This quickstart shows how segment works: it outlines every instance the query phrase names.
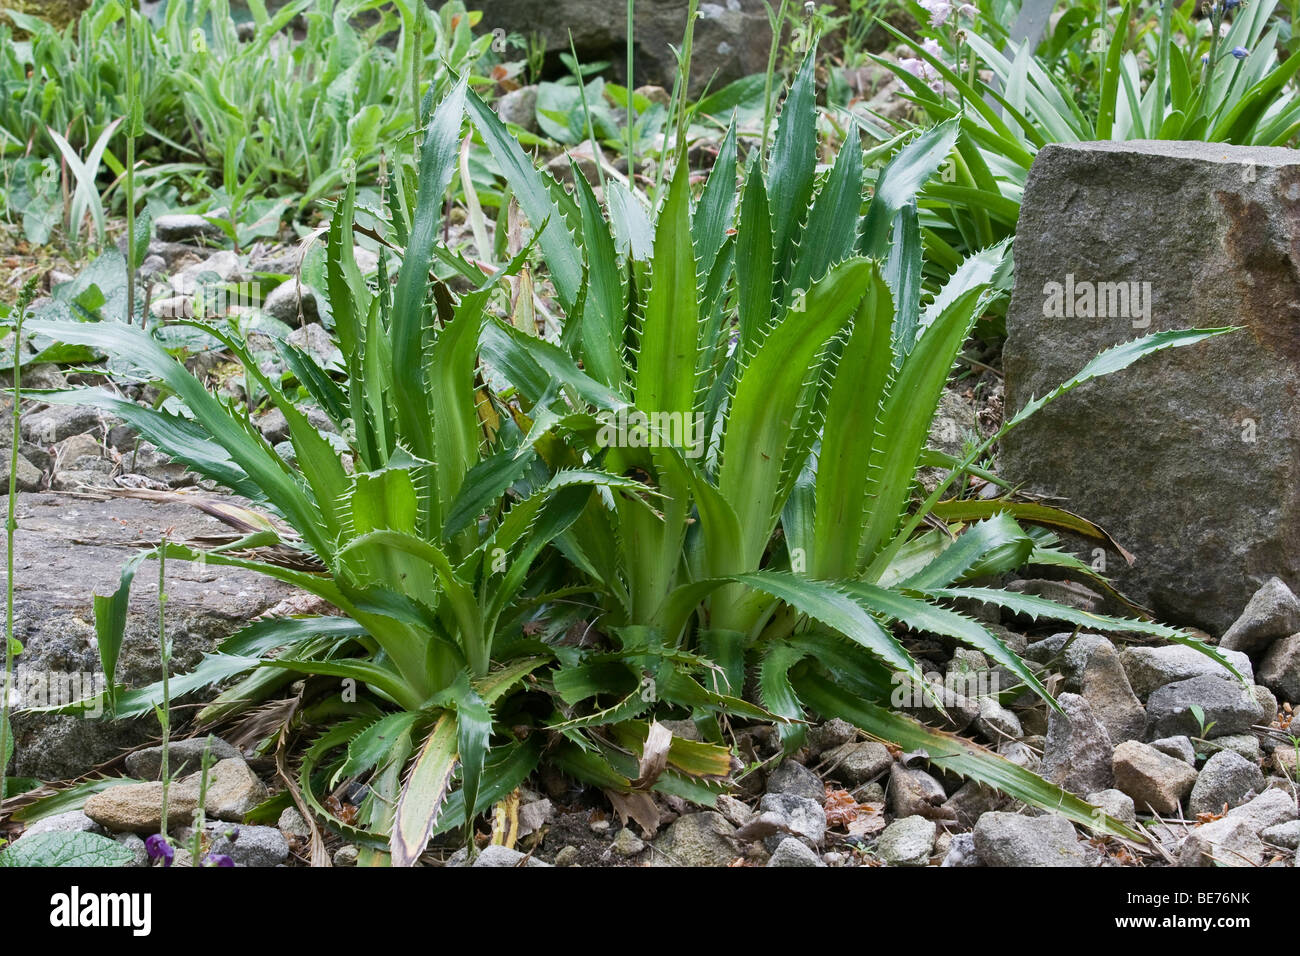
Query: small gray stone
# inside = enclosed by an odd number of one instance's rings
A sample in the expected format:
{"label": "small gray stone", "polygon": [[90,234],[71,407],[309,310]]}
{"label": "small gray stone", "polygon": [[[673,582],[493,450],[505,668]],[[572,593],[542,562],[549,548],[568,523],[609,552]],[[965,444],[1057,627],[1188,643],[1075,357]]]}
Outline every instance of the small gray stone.
{"label": "small gray stone", "polygon": [[768,778],[766,790],[767,794],[794,794],[822,804],[825,798],[825,787],[818,775],[801,764],[791,759],[785,759]]}
{"label": "small gray stone", "polygon": [[983,866],[976,852],[973,833],[958,833],[953,835],[947,854],[942,862],[940,867],[960,868]]}
{"label": "small gray stone", "polygon": [[946,794],[941,784],[931,775],[920,769],[906,767],[901,763],[895,763],[891,769],[887,790],[889,806],[895,817],[900,818],[926,813],[945,802]]}
{"label": "small gray stone", "polygon": [[836,718],[819,725],[812,727],[808,733],[807,742],[810,752],[815,756],[851,743],[857,739],[857,728],[842,719]]}
{"label": "small gray stone", "polygon": [[1224,735],[1247,732],[1262,716],[1258,702],[1253,693],[1236,681],[1206,675],[1168,684],[1153,692],[1147,703],[1147,738],[1160,738],[1179,735],[1199,737],[1204,735],[1204,731],[1193,710],[1199,707],[1209,732]]}
{"label": "small gray stone", "polygon": [[851,786],[859,786],[875,779],[890,769],[894,761],[884,744],[873,742],[847,743],[827,754],[828,764],[827,773]]}
{"label": "small gray stone", "polygon": [[318,320],[319,314],[315,291],[311,286],[301,282],[295,278],[290,278],[274,288],[265,298],[261,305],[262,311],[282,322],[296,326],[301,321],[312,323]]}
{"label": "small gray stone", "polygon": [[554,817],[554,807],[549,799],[543,798],[538,800],[531,801],[520,806],[518,814],[519,832],[520,837],[526,836],[539,830],[544,826],[550,823]]}
{"label": "small gray stone", "polygon": [[[777,815],[789,833],[804,839],[814,846],[820,845],[824,839],[827,823],[826,814],[822,803],[793,793],[768,793],[760,800],[759,809],[761,814],[771,813]],[[780,841],[781,835],[766,838],[773,843],[768,852],[773,851]]]}
{"label": "small gray stone", "polygon": [[290,438],[290,430],[287,418],[282,410],[277,407],[272,407],[254,418],[254,423],[265,439],[273,445],[286,440]]}
{"label": "small gray stone", "polygon": [[1087,700],[1094,716],[1107,730],[1112,743],[1141,737],[1145,728],[1146,714],[1130,683],[1118,653],[1108,639],[1099,635],[1081,634],[1065,648],[1063,667],[1066,674],[1065,690],[1078,694]]}
{"label": "small gray stone", "polygon": [[741,827],[750,822],[754,816],[754,811],[747,805],[738,799],[728,794],[723,794],[718,797],[716,809],[731,824],[736,827]]}
{"label": "small gray stone", "polygon": [[509,92],[497,99],[494,106],[502,121],[518,126],[527,132],[536,134],[540,131],[536,114],[538,91],[537,86],[529,85]]}
{"label": "small gray stone", "polygon": [[703,741],[703,737],[694,720],[685,719],[681,720],[667,720],[659,722],[674,736],[691,741]]}
{"label": "small gray stone", "polygon": [[73,810],[40,819],[32,823],[15,842],[44,833],[56,832],[63,833],[86,832],[104,835],[108,831],[100,824],[90,818],[81,810]]}
{"label": "small gray stone", "polygon": [[977,729],[985,739],[992,743],[997,744],[1005,740],[1015,740],[1023,736],[1023,729],[1017,716],[992,698],[986,697],[979,700],[980,711],[975,723]]}
{"label": "small gray stone", "polygon": [[1156,750],[1181,760],[1194,767],[1197,759],[1196,751],[1189,736],[1174,736],[1153,741],[1150,746]]}
{"label": "small gray stone", "polygon": [[[171,741],[168,750],[169,774],[174,776],[199,770],[205,750],[211,739],[211,760],[213,764],[221,760],[243,757],[240,751],[222,739],[213,736]],[[140,780],[158,780],[161,769],[162,746],[155,746],[132,752],[125,757],[127,772]]]}
{"label": "small gray stone", "polygon": [[241,264],[238,256],[233,251],[223,250],[212,255],[202,261],[186,267],[171,277],[171,285],[177,294],[188,296],[200,291],[206,282],[213,281],[220,283],[237,281],[242,277]]}
{"label": "small gray stone", "polygon": [[1271,577],[1253,595],[1241,614],[1222,637],[1219,647],[1223,649],[1254,653],[1265,649],[1274,641],[1300,630],[1300,602],[1288,586],[1278,577]]}
{"label": "small gray stone", "polygon": [[239,825],[226,827],[218,825],[209,827],[216,835],[210,846],[210,853],[229,856],[237,866],[254,867],[274,867],[286,861],[289,854],[289,846],[284,834],[277,827]]}
{"label": "small gray stone", "polygon": [[333,864],[337,867],[341,867],[356,866],[359,858],[359,848],[351,844],[346,844],[338,849],[333,856]]}
{"label": "small gray stone", "polygon": [[811,868],[826,866],[815,852],[798,839],[791,837],[786,837],[777,844],[766,865],[767,867],[784,868],[806,867]]}
{"label": "small gray stone", "polygon": [[929,862],[937,833],[937,827],[933,821],[920,816],[909,816],[895,821],[884,829],[877,842],[876,851],[881,860],[888,865],[901,866],[924,866]]}
{"label": "small gray stone", "polygon": [[501,868],[532,867],[548,867],[552,865],[521,852],[498,844],[491,844],[482,850],[472,864],[470,868]]}
{"label": "small gray stone", "polygon": [[992,812],[982,815],[974,830],[974,846],[979,859],[988,866],[1031,867],[1082,867],[1086,865],[1086,854],[1070,821],[1057,813],[1033,817],[1005,812]]}
{"label": "small gray stone", "polygon": [[557,852],[554,862],[554,867],[568,867],[576,865],[580,854],[580,852],[576,846],[566,845]]}
{"label": "small gray stone", "polygon": [[306,821],[295,807],[287,807],[281,814],[277,822],[277,828],[288,838],[294,838],[300,840],[310,839],[311,831]]}
{"label": "small gray stone", "polygon": [[942,807],[958,825],[971,828],[984,813],[1005,808],[1008,801],[1006,797],[995,789],[977,781],[972,780],[965,783],[943,803]]}
{"label": "small gray stone", "polygon": [[1086,795],[1087,802],[1100,809],[1110,817],[1118,822],[1131,827],[1136,824],[1136,812],[1134,802],[1130,796],[1119,789],[1112,788]]}
{"label": "small gray stone", "polygon": [[[1011,740],[1002,742],[997,748],[998,753],[1013,763],[1035,773],[1039,771],[1042,761],[1040,756],[1026,740]],[[1045,746],[1045,742],[1042,738],[1038,738],[1039,746]]]}
{"label": "small gray stone", "polygon": [[[40,490],[43,477],[43,473],[24,456],[20,454],[17,459],[16,478],[16,483],[18,491],[35,491]],[[0,446],[0,459],[7,463],[10,459],[13,450],[8,446]],[[3,491],[7,494],[7,482],[3,487]]]}
{"label": "small gray stone", "polygon": [[114,839],[133,853],[134,857],[129,866],[140,868],[149,866],[149,858],[146,844],[143,838],[133,833],[123,833],[117,835]]}
{"label": "small gray stone", "polygon": [[727,866],[739,856],[734,839],[735,828],[719,813],[708,811],[680,816],[653,843],[655,851],[650,863],[655,866]]}
{"label": "small gray stone", "polygon": [[286,342],[307,353],[323,368],[342,367],[342,354],[329,333],[320,324],[310,323],[294,329],[286,338]]}
{"label": "small gray stone", "polygon": [[1262,660],[1259,672],[1259,682],[1276,693],[1279,699],[1292,703],[1300,703],[1300,632],[1277,640],[1271,645]]}
{"label": "small gray stone", "polygon": [[46,408],[23,416],[21,424],[21,434],[24,439],[38,445],[53,445],[74,435],[97,431],[101,423],[100,413],[94,408],[83,406],[51,405]]}
{"label": "small gray stone", "polygon": [[163,214],[153,220],[154,233],[158,240],[164,242],[183,242],[200,238],[217,238],[223,235],[222,230],[202,215],[190,214]]}
{"label": "small gray stone", "polygon": [[1191,791],[1198,777],[1195,769],[1179,758],[1170,756],[1138,741],[1125,741],[1115,748],[1113,761],[1115,787],[1131,797],[1138,808],[1160,814],[1175,814],[1179,809],[1182,801]]}
{"label": "small gray stone", "polygon": [[1274,825],[1263,830],[1260,835],[1261,839],[1266,843],[1287,849],[1296,850],[1300,845],[1300,820],[1294,820]]}
{"label": "small gray stone", "polygon": [[1200,772],[1190,797],[1188,807],[1190,817],[1205,813],[1219,814],[1224,812],[1225,804],[1231,807],[1243,803],[1247,794],[1256,794],[1264,790],[1264,776],[1259,766],[1231,750],[1223,750],[1211,756]]}
{"label": "small gray stone", "polygon": [[1298,815],[1294,796],[1278,789],[1269,789],[1246,804],[1231,810],[1222,818],[1192,829],[1182,847],[1177,860],[1178,866],[1260,866],[1271,853],[1262,840],[1262,833],[1274,826],[1296,820]]}
{"label": "small gray stone", "polygon": [[634,857],[646,848],[646,843],[635,834],[630,828],[624,827],[616,836],[611,846],[614,853],[625,858]]}
{"label": "small gray stone", "polygon": [[[1209,657],[1186,645],[1170,645],[1154,647],[1129,647],[1122,652],[1121,659],[1133,689],[1139,698],[1145,700],[1156,690],[1168,684],[1200,676],[1211,675],[1226,679],[1236,680],[1229,670]],[[1243,652],[1220,648],[1220,652],[1247,680],[1253,680],[1253,669],[1249,657]]]}
{"label": "small gray stone", "polygon": [[1260,723],[1271,724],[1280,712],[1278,699],[1270,689],[1262,685],[1256,684],[1253,688],[1254,695],[1261,710]]}
{"label": "small gray stone", "polygon": [[[206,814],[208,818],[227,821],[241,821],[246,813],[267,798],[267,788],[240,757],[220,760],[210,769],[206,795]],[[196,803],[201,783],[201,773],[196,773],[178,782],[175,790],[192,796]]]}
{"label": "small gray stone", "polygon": [[1247,760],[1258,765],[1262,759],[1262,749],[1259,739],[1252,734],[1238,734],[1212,738],[1208,743],[1211,752],[1224,751],[1231,751],[1238,754]]}
{"label": "small gray stone", "polygon": [[1114,749],[1107,729],[1094,716],[1088,701],[1079,695],[1066,693],[1057,697],[1063,714],[1054,710],[1049,713],[1048,731],[1041,771],[1044,778],[1076,794],[1082,794],[1108,789],[1113,781],[1112,760]]}

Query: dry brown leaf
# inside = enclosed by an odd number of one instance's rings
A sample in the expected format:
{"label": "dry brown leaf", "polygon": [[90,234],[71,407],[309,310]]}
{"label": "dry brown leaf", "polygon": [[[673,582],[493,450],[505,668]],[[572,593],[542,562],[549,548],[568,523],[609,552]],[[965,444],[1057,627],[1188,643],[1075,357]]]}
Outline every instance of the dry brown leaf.
{"label": "dry brown leaf", "polygon": [[658,779],[666,769],[669,751],[672,741],[672,733],[666,726],[656,720],[651,725],[644,744],[638,770],[638,776],[631,786],[638,790],[648,790]]}
{"label": "dry brown leaf", "polygon": [[634,820],[641,828],[646,837],[652,837],[656,834],[660,823],[660,811],[650,794],[642,792],[625,794],[608,789],[604,791],[621,823],[625,826],[629,818]]}

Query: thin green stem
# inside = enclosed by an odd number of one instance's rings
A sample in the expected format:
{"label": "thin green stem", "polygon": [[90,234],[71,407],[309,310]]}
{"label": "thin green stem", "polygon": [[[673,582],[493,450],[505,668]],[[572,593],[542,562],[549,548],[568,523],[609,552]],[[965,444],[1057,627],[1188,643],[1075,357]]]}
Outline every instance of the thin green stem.
{"label": "thin green stem", "polygon": [[413,138],[413,149],[414,169],[419,170],[420,160],[421,98],[420,96],[421,64],[423,49],[423,39],[422,34],[423,24],[424,0],[412,0],[411,72],[412,105],[415,125],[415,134]]}
{"label": "thin green stem", "polygon": [[136,258],[135,185],[134,181],[135,161],[136,113],[137,115],[134,52],[134,32],[133,28],[134,0],[123,0],[126,38],[125,70],[127,111],[126,134],[126,177],[125,182],[127,209],[127,229],[126,324],[131,325],[134,319],[136,298],[135,291],[137,263]]}
{"label": "thin green stem", "polygon": [[211,764],[211,749],[213,737],[209,735],[206,740],[203,755],[201,761],[201,772],[198,804],[193,817],[191,837],[191,866],[198,868],[201,864],[201,843],[206,817],[206,801],[209,782],[209,771]]}
{"label": "thin green stem", "polygon": [[636,165],[635,150],[634,115],[633,93],[634,85],[634,14],[635,0],[627,0],[626,49],[627,125],[627,150],[628,180],[629,184],[634,182]]}
{"label": "thin green stem", "polygon": [[162,703],[157,712],[162,731],[162,741],[160,771],[162,789],[161,832],[165,837],[168,831],[169,757],[170,729],[170,704],[169,687],[170,649],[166,634],[165,606],[166,602],[165,581],[168,536],[164,533],[159,551],[159,570],[158,589],[159,615],[158,619],[160,658],[162,669]]}
{"label": "thin green stem", "polygon": [[7,590],[3,688],[0,694],[0,799],[6,795],[4,783],[8,767],[9,749],[11,745],[9,716],[14,653],[15,589],[15,560],[16,506],[19,441],[21,433],[21,349],[23,320],[36,294],[38,279],[34,276],[24,285],[16,306],[13,336],[12,394],[9,479],[6,530],[6,554]]}
{"label": "thin green stem", "polygon": [[773,36],[769,52],[764,91],[764,113],[761,158],[764,170],[766,170],[768,149],[773,107],[773,81],[780,41],[787,17],[789,0],[782,0],[779,10],[772,25]]}

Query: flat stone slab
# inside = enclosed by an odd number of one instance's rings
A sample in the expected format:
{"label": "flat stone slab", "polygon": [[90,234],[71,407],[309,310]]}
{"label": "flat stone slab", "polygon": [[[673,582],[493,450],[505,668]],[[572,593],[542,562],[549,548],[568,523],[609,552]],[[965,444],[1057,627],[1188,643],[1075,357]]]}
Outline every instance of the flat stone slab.
{"label": "flat stone slab", "polygon": [[1168,619],[1222,633],[1258,586],[1274,573],[1291,584],[1300,583],[1300,271],[1300,153],[1288,149],[1193,143],[1140,141],[1049,145],[1039,152],[1024,193],[1015,245],[1016,286],[1008,313],[1004,360],[1009,414],[1073,375],[1100,350],[1164,329],[1242,326],[1241,332],[1149,357],[1119,374],[1086,384],[1036,415],[1004,440],[1000,463],[1006,476],[1102,524],[1137,558],[1131,570],[1112,553],[1107,568],[1122,590]]}
{"label": "flat stone slab", "polygon": [[[98,499],[53,493],[20,494],[17,508],[15,633],[25,650],[16,660],[17,689],[71,690],[73,680],[81,682],[77,700],[96,689],[91,682],[102,672],[94,627],[93,596],[116,590],[124,564],[141,549],[156,544],[165,530],[175,542],[229,533],[232,529],[190,505],[123,498]],[[184,673],[233,630],[299,591],[252,572],[169,559],[167,567],[167,625],[173,645],[173,670]],[[74,776],[159,733],[154,719],[114,722],[48,715],[15,716],[16,755],[11,774],[54,780]],[[137,687],[159,679],[158,641],[157,564],[149,561],[139,570],[132,592],[125,636],[118,663],[118,682]]]}

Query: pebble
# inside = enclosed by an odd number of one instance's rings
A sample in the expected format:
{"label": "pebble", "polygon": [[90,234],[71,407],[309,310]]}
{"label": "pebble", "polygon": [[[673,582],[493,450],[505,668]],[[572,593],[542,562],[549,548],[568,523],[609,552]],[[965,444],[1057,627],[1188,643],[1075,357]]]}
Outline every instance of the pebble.
{"label": "pebble", "polygon": [[1114,751],[1109,732],[1094,715],[1088,700],[1076,694],[1064,693],[1057,696],[1062,712],[1053,710],[1049,713],[1048,730],[1041,771],[1043,777],[1063,788],[1080,795],[1110,788],[1113,781],[1112,759]]}
{"label": "pebble", "polygon": [[988,866],[1037,867],[1082,867],[1086,865],[1086,854],[1070,821],[1057,813],[1033,817],[997,811],[983,814],[974,828],[974,846],[979,859]]}
{"label": "pebble", "polygon": [[1115,787],[1130,796],[1139,810],[1164,815],[1175,814],[1195,784],[1197,776],[1196,770],[1181,759],[1166,754],[1138,741],[1125,741],[1115,748],[1113,766]]}
{"label": "pebble", "polygon": [[792,794],[820,803],[825,800],[825,787],[818,775],[803,765],[791,759],[785,759],[768,778],[766,788],[767,794]]}
{"label": "pebble", "polygon": [[783,868],[807,867],[811,868],[827,866],[815,852],[798,839],[791,837],[786,837],[780,841],[767,862],[766,867]]}
{"label": "pebble", "polygon": [[933,821],[920,816],[910,816],[893,822],[881,833],[876,845],[876,852],[882,861],[892,866],[925,866],[929,861],[937,834],[937,827]]}
{"label": "pebble", "polygon": [[625,827],[618,832],[611,846],[614,853],[625,858],[631,858],[642,852],[646,847],[646,843],[629,828]]}
{"label": "pebble", "polygon": [[1202,769],[1191,792],[1188,804],[1189,815],[1194,817],[1204,813],[1222,814],[1226,803],[1230,808],[1243,802],[1248,794],[1256,794],[1264,790],[1265,778],[1258,764],[1249,760],[1232,750],[1223,750],[1210,757]]}

